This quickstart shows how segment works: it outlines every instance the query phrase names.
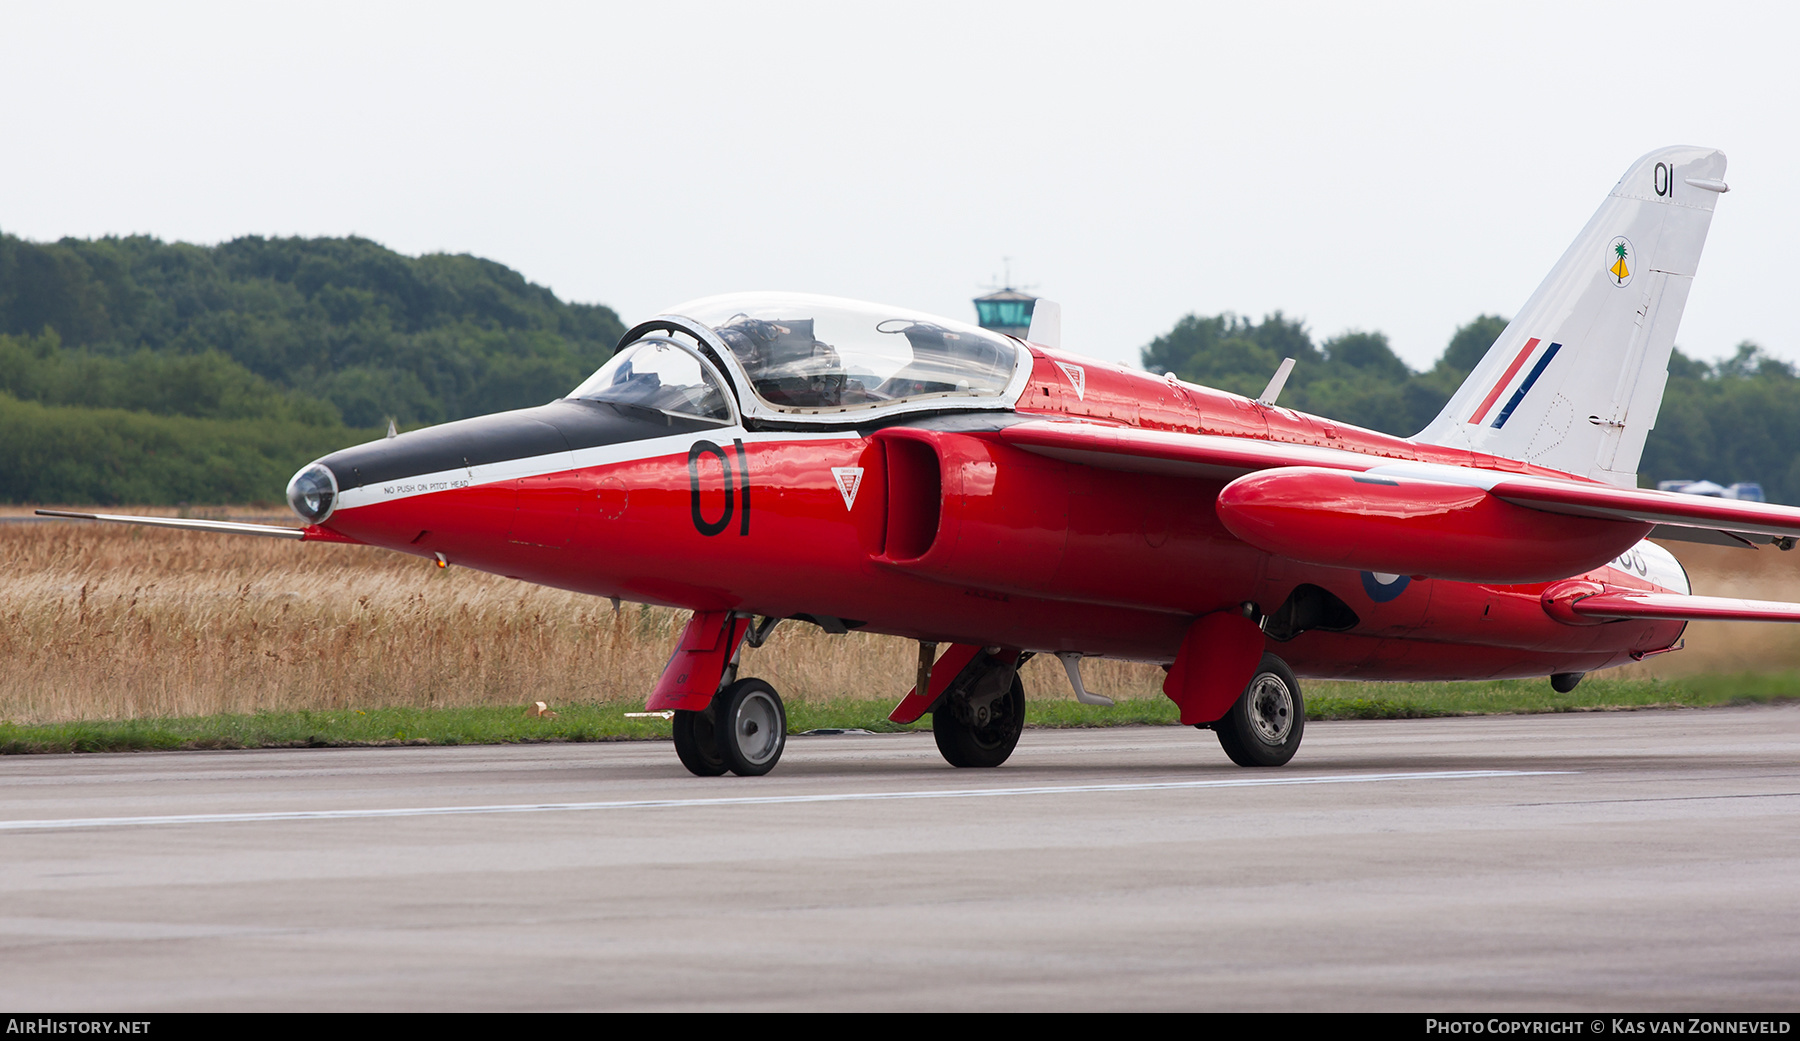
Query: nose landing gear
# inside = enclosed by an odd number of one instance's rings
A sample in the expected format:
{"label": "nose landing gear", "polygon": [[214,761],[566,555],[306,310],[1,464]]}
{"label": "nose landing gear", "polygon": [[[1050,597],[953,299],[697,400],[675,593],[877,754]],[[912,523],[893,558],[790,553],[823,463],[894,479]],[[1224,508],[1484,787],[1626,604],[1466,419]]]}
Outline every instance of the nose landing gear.
{"label": "nose landing gear", "polygon": [[730,772],[743,776],[764,775],[774,768],[785,748],[786,714],[781,699],[772,686],[761,680],[736,678],[742,646],[760,647],[780,620],[768,616],[753,624],[748,614],[721,612],[698,612],[691,618],[674,653],[646,707],[648,712],[671,711],[674,744],[680,761],[693,775],[711,777]]}
{"label": "nose landing gear", "polygon": [[673,718],[673,739],[677,755],[684,767],[697,776],[707,777],[724,775],[730,768],[722,753],[717,733],[717,700],[702,711],[675,710]]}
{"label": "nose landing gear", "polygon": [[711,704],[704,711],[676,711],[672,721],[675,747],[680,761],[692,773],[701,777],[719,776],[729,772],[742,776],[759,776],[773,770],[785,748],[786,726],[785,707],[773,686],[759,679],[742,679],[727,685],[716,694]]}

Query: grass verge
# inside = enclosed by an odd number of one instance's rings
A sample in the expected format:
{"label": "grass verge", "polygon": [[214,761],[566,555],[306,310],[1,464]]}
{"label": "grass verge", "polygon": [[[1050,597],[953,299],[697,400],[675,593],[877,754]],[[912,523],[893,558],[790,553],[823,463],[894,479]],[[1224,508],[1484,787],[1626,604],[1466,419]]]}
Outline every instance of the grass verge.
{"label": "grass verge", "polygon": [[[627,718],[624,713],[641,709],[640,703],[603,702],[558,706],[556,717],[532,717],[522,707],[384,708],[275,712],[23,725],[0,721],[0,754],[298,747],[442,745],[668,739],[671,724],[659,718]],[[1382,684],[1317,681],[1306,684],[1308,720],[1421,718],[1435,716],[1661,708],[1692,708],[1800,699],[1800,672],[1669,679],[1595,679],[1566,694],[1557,694],[1543,681]],[[1057,728],[1177,724],[1175,706],[1165,699],[1129,699],[1110,709],[1078,704],[1072,700],[1041,698],[1028,702],[1028,726]],[[790,704],[790,732],[830,728],[860,728],[882,733],[929,728],[929,720],[907,726],[887,722],[891,701],[845,699]]]}

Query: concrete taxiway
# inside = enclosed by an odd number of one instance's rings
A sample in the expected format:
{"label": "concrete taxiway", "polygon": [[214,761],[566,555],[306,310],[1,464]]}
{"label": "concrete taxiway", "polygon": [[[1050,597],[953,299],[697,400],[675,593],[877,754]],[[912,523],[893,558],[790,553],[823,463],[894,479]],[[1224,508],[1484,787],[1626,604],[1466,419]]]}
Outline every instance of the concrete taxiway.
{"label": "concrete taxiway", "polygon": [[666,743],[9,757],[0,764],[0,1004],[13,1009],[1046,1009],[1793,1010],[1800,984],[1800,706],[1313,724],[1294,764],[1262,772],[1230,766],[1211,735],[1174,727],[1028,732],[1008,766],[987,772],[945,767],[928,735],[796,737],[769,778],[691,778]]}

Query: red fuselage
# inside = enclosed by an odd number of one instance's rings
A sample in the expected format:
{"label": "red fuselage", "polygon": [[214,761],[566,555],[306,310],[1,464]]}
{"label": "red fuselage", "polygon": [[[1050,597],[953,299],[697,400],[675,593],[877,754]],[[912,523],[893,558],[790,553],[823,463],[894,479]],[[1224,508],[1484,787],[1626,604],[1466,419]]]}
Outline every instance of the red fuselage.
{"label": "red fuselage", "polygon": [[[1170,662],[1194,618],[1250,602],[1272,613],[1304,584],[1323,589],[1353,613],[1354,624],[1337,632],[1312,627],[1274,648],[1302,676],[1374,679],[1474,679],[1593,671],[1672,647],[1684,623],[1640,620],[1577,625],[1551,616],[1543,602],[1548,582],[1490,585],[1308,565],[1252,547],[1222,525],[1216,502],[1228,480],[1101,468],[1024,451],[998,434],[1024,418],[1062,417],[1123,427],[1345,449],[1395,460],[1563,476],[1528,464],[1408,441],[1101,362],[1033,347],[1031,377],[1013,410],[914,415],[860,428],[694,425],[575,400],[417,431],[324,458],[343,492],[322,528],[351,539],[559,588],[696,610],[807,618],[913,639]],[[1659,589],[1646,575],[1618,563],[1576,577],[1616,589]],[[1399,518],[1427,532],[1433,515]],[[1086,374],[1078,388],[1067,367]]]}

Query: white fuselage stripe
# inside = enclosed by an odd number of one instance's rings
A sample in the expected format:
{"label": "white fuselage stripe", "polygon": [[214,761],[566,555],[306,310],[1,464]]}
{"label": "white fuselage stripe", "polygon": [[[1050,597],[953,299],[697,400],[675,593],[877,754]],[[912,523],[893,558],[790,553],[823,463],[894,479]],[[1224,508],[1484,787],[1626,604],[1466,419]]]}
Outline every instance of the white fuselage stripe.
{"label": "white fuselage stripe", "polygon": [[0,831],[55,830],[61,829],[433,816],[712,807],[938,799],[964,799],[1282,786],[1466,780],[1571,774],[1579,771],[1479,770],[1241,779],[965,789],[833,793],[829,794],[633,800],[596,802],[486,805],[263,812],[0,821]]}
{"label": "white fuselage stripe", "polygon": [[697,439],[728,445],[735,439],[750,444],[773,442],[807,442],[857,439],[860,435],[853,431],[809,432],[793,431],[749,432],[740,426],[730,426],[534,456],[404,477],[340,492],[337,508],[348,509],[446,490],[490,484],[510,480],[686,453]]}

